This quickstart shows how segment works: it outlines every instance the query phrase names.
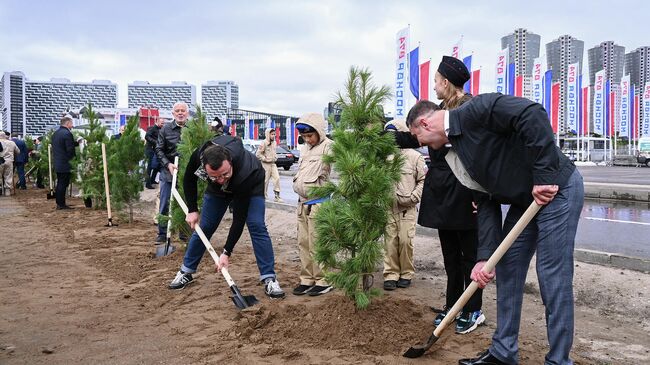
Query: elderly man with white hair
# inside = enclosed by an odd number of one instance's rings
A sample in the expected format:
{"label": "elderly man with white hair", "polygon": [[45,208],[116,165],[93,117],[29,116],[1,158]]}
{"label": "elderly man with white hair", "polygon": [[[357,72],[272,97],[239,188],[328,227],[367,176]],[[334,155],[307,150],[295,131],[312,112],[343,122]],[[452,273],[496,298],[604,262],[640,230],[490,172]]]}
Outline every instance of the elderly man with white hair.
{"label": "elderly man with white hair", "polygon": [[[189,115],[189,110],[188,105],[184,102],[176,102],[173,107],[172,114],[175,121],[163,125],[159,132],[155,152],[159,162],[160,174],[159,180],[160,182],[160,200],[159,213],[163,215],[168,214],[171,191],[172,177],[175,167],[173,163],[174,159],[178,155],[176,147],[181,138],[181,130],[185,125]],[[158,234],[156,240],[158,244],[166,241],[167,227],[166,223],[159,222],[158,227]]]}

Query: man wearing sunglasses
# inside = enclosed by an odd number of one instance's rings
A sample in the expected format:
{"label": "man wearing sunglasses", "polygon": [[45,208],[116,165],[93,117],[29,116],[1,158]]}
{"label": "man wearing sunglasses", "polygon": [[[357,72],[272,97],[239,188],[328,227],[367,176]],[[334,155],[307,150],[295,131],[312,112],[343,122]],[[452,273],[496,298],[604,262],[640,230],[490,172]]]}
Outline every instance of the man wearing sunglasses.
{"label": "man wearing sunglasses", "polygon": [[[257,264],[260,274],[260,280],[265,284],[265,293],[272,298],[281,298],[285,295],[276,278],[274,267],[274,254],[271,240],[265,222],[265,208],[264,185],[265,173],[259,160],[251,153],[244,149],[241,139],[226,135],[221,135],[208,142],[193,152],[188,163],[183,181],[185,197],[189,212],[185,219],[193,230],[197,222],[209,240],[216,230],[230,204],[232,208],[233,220],[217,268],[228,267],[231,254],[243,231],[244,225],[248,227]],[[180,269],[169,286],[170,289],[182,289],[193,281],[192,273],[195,273],[206,248],[195,231],[191,237]],[[198,179],[206,180],[207,184],[201,211],[200,222],[197,203],[198,193]]]}

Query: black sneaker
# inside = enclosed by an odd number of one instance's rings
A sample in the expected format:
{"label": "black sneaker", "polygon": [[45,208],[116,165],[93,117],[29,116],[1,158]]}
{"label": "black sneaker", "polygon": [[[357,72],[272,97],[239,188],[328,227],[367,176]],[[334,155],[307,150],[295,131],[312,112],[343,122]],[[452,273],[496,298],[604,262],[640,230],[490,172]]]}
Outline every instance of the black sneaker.
{"label": "black sneaker", "polygon": [[59,210],[70,210],[75,208],[67,205],[63,205],[65,206],[57,206],[56,209]]}
{"label": "black sneaker", "polygon": [[331,286],[321,286],[315,285],[317,286],[314,286],[305,293],[309,295],[310,296],[318,296],[326,293],[332,290],[334,288]]}
{"label": "black sneaker", "polygon": [[396,289],[397,287],[397,281],[393,280],[386,280],[385,282],[384,280],[383,286],[384,290],[386,290],[391,291]]}
{"label": "black sneaker", "polygon": [[407,288],[411,285],[411,281],[410,279],[406,279],[400,278],[397,282],[396,286],[399,288]]}
{"label": "black sneaker", "polygon": [[166,236],[164,235],[158,235],[155,241],[157,243],[165,243],[166,241]]}
{"label": "black sneaker", "polygon": [[189,285],[193,280],[192,274],[188,273],[183,273],[182,271],[178,271],[175,278],[172,281],[169,285],[169,289],[176,290],[182,289]]}
{"label": "black sneaker", "polygon": [[292,292],[293,294],[298,296],[306,294],[313,286],[312,284],[312,286],[300,284],[300,285],[294,288]]}
{"label": "black sneaker", "polygon": [[[440,325],[440,324],[447,315],[450,309],[446,305],[443,309],[443,311],[438,314],[435,318],[433,324],[436,326]],[[457,314],[454,320],[455,320],[459,319],[460,315],[461,314]]]}
{"label": "black sneaker", "polygon": [[481,310],[471,312],[463,312],[458,319],[456,324],[456,328],[455,332],[459,334],[466,334],[471,332],[477,328],[480,325],[485,322],[485,317]]}

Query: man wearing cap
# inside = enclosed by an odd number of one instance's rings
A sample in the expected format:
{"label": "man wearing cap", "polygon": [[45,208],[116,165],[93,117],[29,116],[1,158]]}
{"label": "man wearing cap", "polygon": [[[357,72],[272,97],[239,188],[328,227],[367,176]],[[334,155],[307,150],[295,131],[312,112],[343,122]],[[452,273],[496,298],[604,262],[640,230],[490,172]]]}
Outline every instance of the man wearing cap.
{"label": "man wearing cap", "polygon": [[[497,294],[497,324],[490,347],[476,358],[459,360],[460,365],[515,364],[519,362],[518,341],[525,280],[532,257],[536,255],[536,267],[541,297],[546,310],[546,325],[549,351],[545,358],[545,364],[573,364],[569,356],[574,336],[573,255],[576,231],[583,204],[584,192],[582,177],[571,161],[557,147],[547,114],[542,105],[523,98],[493,93],[476,96],[459,108],[448,111],[437,110],[424,102],[417,103],[410,111],[407,120],[411,132],[420,142],[437,150],[450,143],[451,148],[448,153],[454,173],[467,187],[487,193],[478,195],[478,227],[480,239],[477,254],[477,262],[470,277],[482,288],[496,276],[494,271],[487,273],[482,271],[487,260],[533,201],[542,207],[504,255],[496,266]],[[501,204],[510,204],[507,216],[502,220]]]}
{"label": "man wearing cap", "polygon": [[[472,207],[473,193],[456,179],[445,158],[450,148],[446,146],[438,150],[428,147],[429,155],[431,159],[430,168],[427,172],[418,221],[420,225],[438,230],[444,265],[447,276],[447,284],[444,308],[434,310],[438,313],[434,320],[434,325],[439,325],[446,316],[448,311],[459,298],[471,281],[471,271],[475,264],[478,244],[477,219]],[[453,57],[443,56],[434,78],[434,89],[438,99],[442,100],[440,108],[449,110],[454,109],[471,99],[471,95],[463,93],[463,86],[470,78],[470,74],[463,62]],[[463,308],[456,324],[456,334],[466,334],[474,330],[486,320],[482,310],[482,290],[478,289]],[[420,145],[416,138],[409,133],[397,133],[396,138],[400,146],[415,147]],[[433,110],[439,109],[437,105],[429,101],[423,101]]]}
{"label": "man wearing cap", "polygon": [[61,119],[59,129],[53,133],[51,144],[52,145],[53,163],[57,178],[55,193],[57,210],[72,209],[72,207],[66,205],[66,190],[70,183],[71,173],[72,168],[70,162],[75,156],[75,147],[79,145],[74,139],[71,130],[73,127],[73,120],[70,115],[66,115]]}

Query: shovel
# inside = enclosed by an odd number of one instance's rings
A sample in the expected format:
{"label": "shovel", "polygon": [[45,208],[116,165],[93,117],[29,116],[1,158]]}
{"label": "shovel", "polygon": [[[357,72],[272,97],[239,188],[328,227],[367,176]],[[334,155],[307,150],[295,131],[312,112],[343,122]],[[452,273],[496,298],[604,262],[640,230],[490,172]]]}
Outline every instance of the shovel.
{"label": "shovel", "polygon": [[52,160],[51,145],[48,145],[48,157],[49,177],[49,185],[50,189],[48,193],[47,194],[47,199],[49,200],[55,198],[53,187],[52,168]]}
{"label": "shovel", "polygon": [[118,225],[112,222],[112,217],[110,199],[110,193],[108,176],[107,167],[106,152],[106,148],[103,142],[101,146],[102,148],[102,157],[104,174],[105,190],[107,207],[108,219],[108,223],[104,226],[109,227],[113,227]]}
{"label": "shovel", "polygon": [[[233,295],[231,298],[237,308],[242,309],[255,305],[259,302],[254,295],[242,295],[239,289],[229,274],[228,269],[222,266],[221,272],[229,286]],[[219,256],[215,251],[199,225],[200,224],[195,224],[195,230],[215,263],[219,263]],[[185,214],[188,214],[188,209],[185,203],[176,189],[172,184],[172,193],[181,208]]]}
{"label": "shovel", "polygon": [[[411,347],[402,356],[410,358],[417,358],[422,356],[439,338],[448,325],[452,323],[456,316],[461,310],[478,288],[478,282],[472,281],[461,296],[456,302],[439,325],[438,325],[425,343]],[[534,200],[515,225],[487,261],[482,270],[483,272],[488,273],[492,271],[503,256],[523,230],[527,226],[537,213],[541,207]]]}
{"label": "shovel", "polygon": [[[176,250],[171,244],[171,235],[172,213],[172,204],[174,200],[173,194],[170,198],[168,208],[168,218],[166,236],[166,241],[164,249],[157,248],[156,253],[156,257],[166,256],[170,254]],[[177,177],[179,158],[177,155],[174,160],[174,166],[176,167],[172,175],[172,188],[175,189],[177,181]]]}

